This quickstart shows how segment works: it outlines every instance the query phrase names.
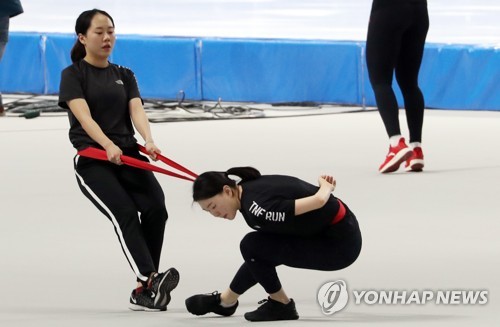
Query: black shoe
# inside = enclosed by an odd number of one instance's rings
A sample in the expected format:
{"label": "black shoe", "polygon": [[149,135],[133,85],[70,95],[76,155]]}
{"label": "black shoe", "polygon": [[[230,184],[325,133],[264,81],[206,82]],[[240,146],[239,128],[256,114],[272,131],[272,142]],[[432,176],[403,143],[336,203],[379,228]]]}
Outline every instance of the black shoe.
{"label": "black shoe", "polygon": [[171,299],[170,293],[178,284],[180,276],[178,272],[175,268],[171,268],[163,273],[159,273],[152,277],[148,283],[148,287],[144,287],[132,291],[129,308],[134,311],[165,311]]}
{"label": "black shoe", "polygon": [[180,278],[179,273],[175,268],[171,268],[163,273],[159,273],[152,277],[148,283],[148,289],[153,293],[152,295],[154,298],[154,307],[162,309],[168,305],[171,300],[170,292],[175,289],[178,284]]}
{"label": "black shoe", "polygon": [[223,307],[221,304],[221,295],[217,291],[207,294],[201,294],[192,296],[188,298],[185,302],[187,310],[191,313],[195,315],[204,315],[211,312],[224,316],[229,316],[233,315],[236,310],[238,306],[238,300],[233,306],[229,307]]}
{"label": "black shoe", "polygon": [[154,303],[156,296],[152,291],[146,288],[141,288],[133,290],[130,299],[129,309],[135,311],[164,311],[168,308],[166,306],[160,307],[155,305]]}
{"label": "black shoe", "polygon": [[262,304],[257,310],[250,312],[244,314],[245,319],[249,321],[265,321],[288,320],[297,320],[299,316],[296,310],[295,303],[292,298],[288,304],[284,304],[280,302],[268,298],[267,300],[265,299],[259,302],[259,304]]}

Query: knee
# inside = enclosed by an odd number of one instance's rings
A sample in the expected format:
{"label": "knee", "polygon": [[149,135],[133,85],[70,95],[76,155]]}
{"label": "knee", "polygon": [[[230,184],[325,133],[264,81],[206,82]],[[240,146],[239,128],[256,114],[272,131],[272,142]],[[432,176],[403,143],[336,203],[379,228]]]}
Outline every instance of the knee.
{"label": "knee", "polygon": [[384,94],[391,93],[393,92],[392,85],[391,83],[381,82],[371,82],[373,90],[376,95],[379,94]]}
{"label": "knee", "polygon": [[149,216],[153,217],[157,220],[159,221],[166,222],[168,218],[168,212],[164,204],[162,202],[162,204],[151,206],[148,211],[149,211]]}
{"label": "knee", "polygon": [[251,232],[244,236],[240,243],[240,250],[242,255],[245,260],[246,261],[252,257],[258,245],[258,238],[259,236],[257,232]]}
{"label": "knee", "polygon": [[141,211],[141,220],[145,221],[158,223],[160,222],[164,223],[167,221],[168,217],[168,213],[165,204],[162,202],[152,202],[154,203],[149,203],[148,206],[144,207]]}
{"label": "knee", "polygon": [[396,80],[400,89],[402,93],[415,93],[420,92],[418,84],[418,78],[417,76],[413,77],[408,76],[405,74],[396,72]]}

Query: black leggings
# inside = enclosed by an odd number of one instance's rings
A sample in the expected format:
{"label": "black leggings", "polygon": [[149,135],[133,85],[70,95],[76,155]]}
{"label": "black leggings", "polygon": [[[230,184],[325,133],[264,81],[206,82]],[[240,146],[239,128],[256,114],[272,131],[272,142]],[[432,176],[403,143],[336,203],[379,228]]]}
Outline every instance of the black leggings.
{"label": "black leggings", "polygon": [[[112,222],[122,249],[131,267],[139,280],[145,282],[151,273],[158,271],[164,235],[165,225],[168,217],[164,199],[164,194],[158,182],[151,171],[147,171],[124,165],[119,166],[107,161],[103,161],[77,156],[75,156],[75,172],[80,189],[89,200]],[[122,149],[125,154],[146,161],[148,160],[139,154],[137,150],[130,152]]]}
{"label": "black leggings", "polygon": [[240,295],[258,283],[270,294],[279,291],[282,287],[276,271],[276,266],[283,265],[291,267],[327,271],[339,270],[350,266],[357,258],[361,249],[361,235],[357,221],[353,213],[349,211],[342,221],[334,225],[322,234],[315,237],[301,238],[296,236],[275,234],[260,232],[252,232],[246,235],[241,242],[240,247],[242,255],[245,261],[236,274],[230,285],[231,290]]}
{"label": "black leggings", "polygon": [[421,64],[426,36],[429,26],[427,3],[423,1],[403,1],[393,4],[372,8],[369,25],[366,46],[366,55],[367,65],[370,81],[374,91],[378,108],[389,137],[401,134],[398,116],[398,104],[392,87],[393,73],[395,69],[396,80],[403,94],[410,137],[410,142],[421,142],[424,111],[424,99],[418,84],[418,76]]}

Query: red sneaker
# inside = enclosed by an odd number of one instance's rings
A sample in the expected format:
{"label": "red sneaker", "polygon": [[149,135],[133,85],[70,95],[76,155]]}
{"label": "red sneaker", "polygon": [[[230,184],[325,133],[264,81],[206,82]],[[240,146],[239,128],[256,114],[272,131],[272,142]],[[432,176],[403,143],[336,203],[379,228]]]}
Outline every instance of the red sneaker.
{"label": "red sneaker", "polygon": [[406,161],[405,166],[405,170],[408,171],[420,172],[423,170],[424,164],[424,158],[423,153],[421,147],[417,147],[413,149],[412,154]]}
{"label": "red sneaker", "polygon": [[404,138],[401,138],[397,146],[395,147],[390,146],[388,155],[383,163],[379,168],[379,172],[384,173],[389,173],[398,170],[400,165],[412,155],[412,151],[407,145]]}

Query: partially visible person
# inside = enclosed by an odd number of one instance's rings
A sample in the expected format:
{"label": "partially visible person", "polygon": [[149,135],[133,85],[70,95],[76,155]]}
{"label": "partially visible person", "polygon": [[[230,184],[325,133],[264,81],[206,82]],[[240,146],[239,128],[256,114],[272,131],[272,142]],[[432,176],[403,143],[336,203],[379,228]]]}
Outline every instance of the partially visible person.
{"label": "partially visible person", "polygon": [[[389,152],[379,168],[380,173],[390,173],[398,170],[400,166],[404,161],[406,171],[421,172],[424,167],[424,156],[422,150],[422,131],[425,105],[423,96],[418,83],[418,77],[423,55],[425,42],[429,26],[429,20],[426,0],[373,0],[368,30],[366,46],[366,57],[369,76],[375,95],[377,106],[389,138]],[[399,107],[392,86],[394,72],[403,96],[409,133],[410,148],[401,134],[399,120]]]}
{"label": "partially visible person", "polygon": [[[254,311],[245,313],[244,318],[251,321],[299,320],[294,300],[288,297],[277,274],[276,267],[282,265],[297,268],[327,271],[334,271],[346,268],[356,261],[361,250],[362,238],[356,217],[344,202],[332,195],[336,185],[335,179],[328,175],[323,175],[318,178],[319,187],[294,177],[282,175],[261,175],[259,171],[250,167],[236,167],[223,172],[205,172],[196,179],[193,186],[193,200],[199,204],[202,209],[219,218],[234,220],[239,210],[250,228],[256,230],[245,235],[240,244],[240,250],[244,261],[227,289],[221,293],[200,294],[189,297],[185,302],[188,312],[197,315],[203,315],[211,312],[224,316],[232,316],[238,307],[238,298],[256,284],[260,284],[268,294],[268,298],[260,302],[261,306]],[[228,176],[234,176],[241,180],[237,182]]]}
{"label": "partially visible person", "polygon": [[[24,12],[20,0],[1,0],[0,3],[0,60],[1,62],[9,37],[9,30],[10,18],[11,18],[20,14]],[[1,91],[0,92],[0,116],[5,116],[5,111],[3,103]]]}
{"label": "partially visible person", "polygon": [[[136,285],[130,297],[130,309],[140,311],[165,311],[171,299],[170,293],[179,283],[179,273],[174,267],[160,274],[159,268],[166,223],[168,216],[165,204],[165,197],[161,187],[152,172],[121,164],[121,154],[148,162],[148,159],[140,154],[134,131],[134,126],[144,140],[146,150],[153,161],[161,151],[154,143],[148,120],[143,107],[135,76],[131,70],[109,62],[109,57],[115,45],[115,26],[112,17],[105,11],[94,9],[82,12],[76,22],[75,28],[77,39],[71,53],[73,64],[63,70],[60,84],[59,105],[67,109],[70,123],[69,137],[75,149],[80,150],[90,147],[105,149],[108,162],[76,155],[74,159],[74,165],[77,182],[82,192],[111,222],[124,254],[136,277]],[[106,273],[100,272],[105,279]]]}

